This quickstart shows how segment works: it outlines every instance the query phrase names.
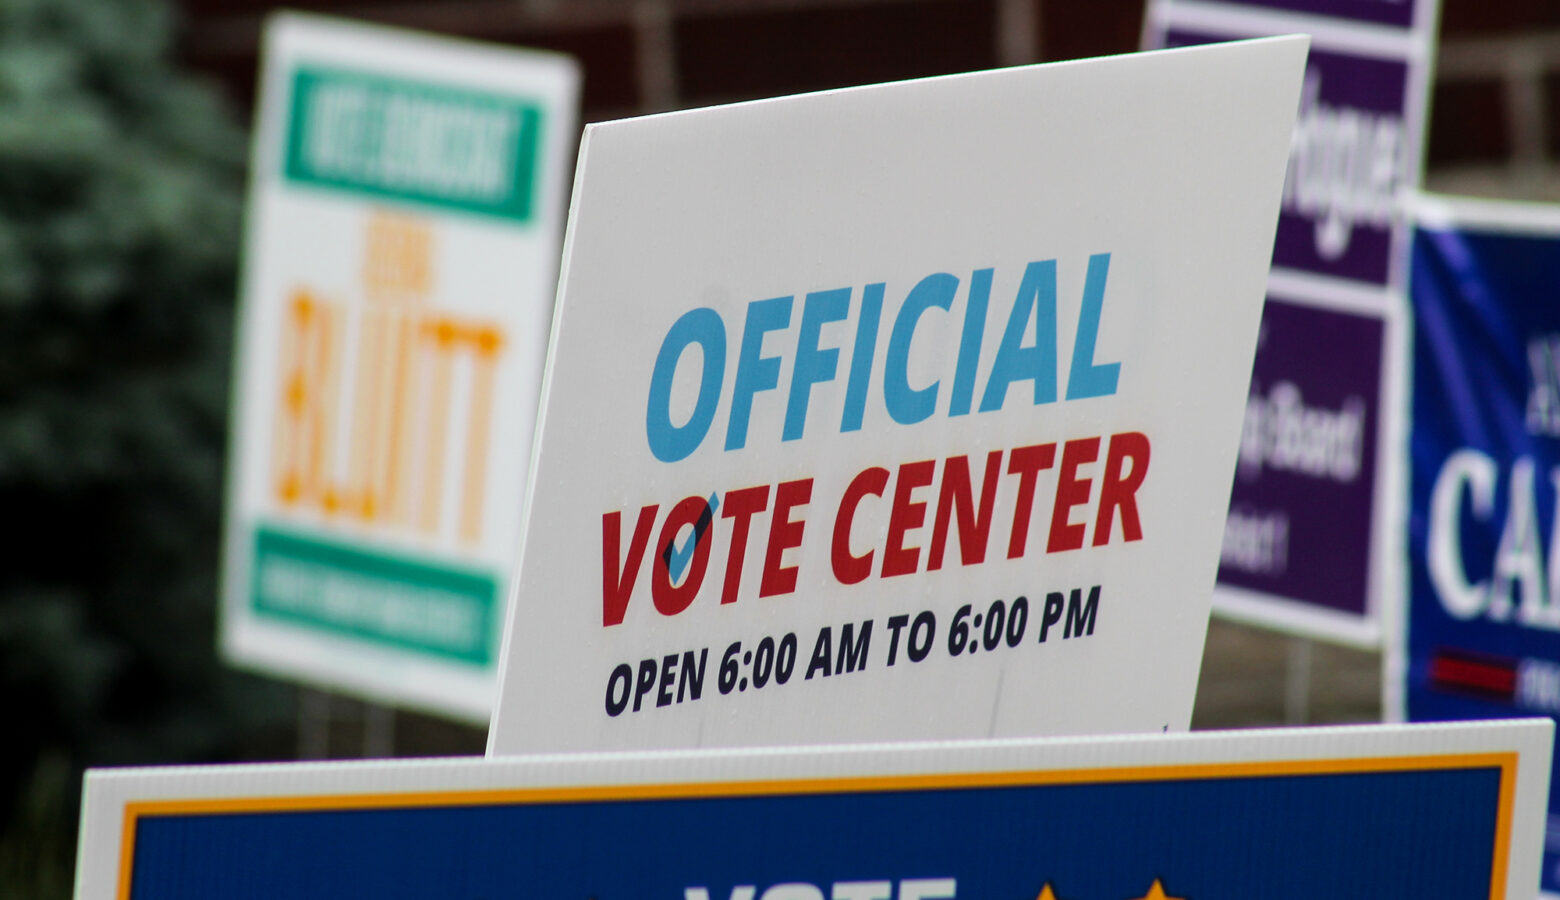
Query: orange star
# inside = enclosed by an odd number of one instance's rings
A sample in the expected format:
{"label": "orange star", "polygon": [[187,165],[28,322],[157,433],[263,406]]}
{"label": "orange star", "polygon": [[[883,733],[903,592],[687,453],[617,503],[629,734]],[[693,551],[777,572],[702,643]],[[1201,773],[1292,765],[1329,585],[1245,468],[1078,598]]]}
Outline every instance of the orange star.
{"label": "orange star", "polygon": [[1051,886],[1048,881],[1043,887],[1041,891],[1037,896],[1036,900],[1059,900],[1053,891]]}
{"label": "orange star", "polygon": [[1135,898],[1135,900],[1184,900],[1184,898],[1177,898],[1168,896],[1165,892],[1160,880],[1156,878],[1147,893],[1142,898]]}

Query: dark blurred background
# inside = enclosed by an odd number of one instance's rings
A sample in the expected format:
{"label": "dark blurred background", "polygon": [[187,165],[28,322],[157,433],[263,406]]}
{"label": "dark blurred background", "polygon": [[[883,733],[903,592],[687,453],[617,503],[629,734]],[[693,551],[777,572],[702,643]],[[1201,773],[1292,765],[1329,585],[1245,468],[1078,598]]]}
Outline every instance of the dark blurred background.
{"label": "dark blurred background", "polygon": [[[0,557],[0,897],[57,898],[70,893],[81,773],[86,766],[343,756],[481,753],[484,733],[424,716],[386,711],[224,669],[215,654],[216,579],[236,279],[248,134],[262,21],[272,4],[255,0],[0,0],[0,506],[10,523]],[[1143,4],[1137,0],[311,0],[296,8],[572,54],[584,67],[584,121],[847,85],[1130,51],[1139,43]],[[1548,0],[1444,0],[1442,46],[1430,124],[1428,181],[1443,190],[1560,200],[1560,5]],[[1215,622],[1210,632],[1194,727],[1375,720],[1380,716],[1379,657]]]}

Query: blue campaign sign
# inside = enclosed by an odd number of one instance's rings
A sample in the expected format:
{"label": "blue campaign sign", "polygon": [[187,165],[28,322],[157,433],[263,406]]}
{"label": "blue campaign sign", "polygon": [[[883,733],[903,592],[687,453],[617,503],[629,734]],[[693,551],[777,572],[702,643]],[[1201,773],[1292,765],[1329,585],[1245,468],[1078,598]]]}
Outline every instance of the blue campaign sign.
{"label": "blue campaign sign", "polygon": [[944,745],[593,757],[231,768],[89,776],[80,900],[407,898],[666,898],[670,900],[954,900],[960,898],[1084,900],[1409,897],[1503,898],[1531,895],[1538,810],[1521,798],[1542,785],[1551,733],[1547,723],[1508,723],[1498,727],[1420,726]]}
{"label": "blue campaign sign", "polygon": [[[1557,525],[1557,489],[1560,485],[1560,303],[1560,212],[1426,201],[1414,239],[1410,287],[1414,319],[1411,447],[1410,592],[1401,694],[1409,720],[1441,720],[1560,714],[1560,529]],[[1551,786],[1543,882],[1545,891],[1560,892],[1560,794]]]}
{"label": "blue campaign sign", "polygon": [[[1033,898],[1049,883],[1059,898],[1142,897],[1157,880],[1167,895],[1215,898],[1378,898],[1388,896],[1489,897],[1501,768],[1488,765],[1425,771],[1329,774],[1274,774],[1241,779],[1153,780],[1116,784],[1036,785],[765,795],[692,796],[687,798],[307,811],[265,815],[239,813],[148,816],[137,824],[133,900],[198,898],[332,900],[354,894],[379,898],[482,897],[683,898],[702,889],[713,900],[737,896],[743,884],[774,898],[774,885],[811,885],[826,897],[841,883],[871,882],[896,885],[901,899],[912,882],[921,897]],[[1426,841],[1387,839],[1394,821],[1443,822]],[[1254,819],[1261,819],[1262,850],[1250,846]],[[814,893],[795,888],[784,895],[799,900]],[[1251,848],[1232,861],[1230,847]]]}
{"label": "blue campaign sign", "polygon": [[[1240,779],[1146,780],[1119,784],[981,786],[858,793],[847,789],[804,794],[700,796],[667,799],[354,809],[276,813],[207,813],[149,816],[137,823],[133,900],[317,898],[543,897],[666,898],[740,896],[744,884],[773,899],[776,885],[809,885],[825,897],[840,883],[882,883],[875,896],[904,898],[911,884],[921,897],[1032,898],[1048,883],[1059,898],[1126,898],[1146,895],[1157,880],[1167,895],[1218,898],[1378,898],[1386,896],[1489,897],[1501,768],[1487,765],[1426,771],[1326,774],[1276,774]],[[1398,840],[1391,825],[1401,821],[1443,823],[1424,841]],[[1252,847],[1253,820],[1260,820],[1261,847]],[[798,900],[815,892],[795,887],[783,895]]]}

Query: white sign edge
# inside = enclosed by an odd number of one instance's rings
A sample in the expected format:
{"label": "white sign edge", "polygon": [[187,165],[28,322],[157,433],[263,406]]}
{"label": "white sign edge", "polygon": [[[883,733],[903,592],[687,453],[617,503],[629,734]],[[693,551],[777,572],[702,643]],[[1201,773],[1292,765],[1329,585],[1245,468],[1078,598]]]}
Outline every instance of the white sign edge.
{"label": "white sign edge", "polygon": [[1137,735],[1102,738],[1050,738],[650,752],[543,755],[496,760],[476,758],[141,768],[91,770],[85,776],[75,892],[76,900],[106,900],[117,896],[122,833],[127,803],[148,801],[319,796],[333,798],[370,794],[584,787],[620,787],[877,776],[1059,770],[1104,770],[1129,767],[1451,755],[1516,751],[1518,759],[1507,861],[1508,898],[1523,896],[1512,886],[1536,880],[1543,846],[1544,806],[1555,723],[1542,719]]}

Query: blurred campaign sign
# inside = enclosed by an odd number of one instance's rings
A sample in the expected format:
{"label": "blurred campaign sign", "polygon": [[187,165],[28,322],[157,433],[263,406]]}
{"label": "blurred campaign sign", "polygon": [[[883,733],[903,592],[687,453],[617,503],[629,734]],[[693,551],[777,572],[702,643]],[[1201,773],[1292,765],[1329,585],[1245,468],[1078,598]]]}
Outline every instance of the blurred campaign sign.
{"label": "blurred campaign sign", "polygon": [[[1388,660],[1388,709],[1411,720],[1560,715],[1560,505],[1560,308],[1560,208],[1424,197],[1418,201],[1410,288],[1414,322],[1409,599],[1406,621]],[[1544,889],[1560,897],[1560,799],[1551,781]]]}
{"label": "blurred campaign sign", "polygon": [[1380,643],[1382,610],[1401,592],[1401,546],[1395,537],[1403,509],[1401,444],[1406,330],[1402,292],[1408,235],[1397,202],[1400,190],[1418,186],[1439,0],[1225,0],[1152,0],[1145,25],[1145,46],[1188,46],[1268,34],[1306,32],[1313,36],[1292,143],[1269,285],[1214,603],[1220,615],[1304,635],[1361,646]]}
{"label": "blurred campaign sign", "polygon": [[1306,40],[1302,37],[896,83],[593,125],[586,128],[565,246],[523,545],[489,750],[494,753],[1169,730],[1188,727]]}
{"label": "blurred campaign sign", "polygon": [[1382,897],[1532,898],[1535,886],[1553,723],[1534,720],[1493,725],[1396,726],[1091,738],[451,760],[92,771],[86,781],[76,900],[235,900],[458,897],[662,898],[672,900],[940,900],[963,898],[1275,900],[1378,900]]}
{"label": "blurred campaign sign", "polygon": [[524,483],[556,272],[565,175],[576,130],[577,70],[569,59],[288,14],[271,19],[267,34],[252,170],[225,549],[222,644],[229,659],[248,667],[374,698],[481,721],[492,708],[506,584],[518,544]]}

